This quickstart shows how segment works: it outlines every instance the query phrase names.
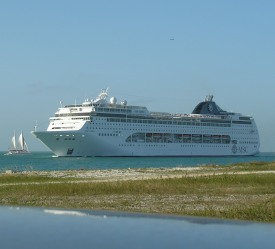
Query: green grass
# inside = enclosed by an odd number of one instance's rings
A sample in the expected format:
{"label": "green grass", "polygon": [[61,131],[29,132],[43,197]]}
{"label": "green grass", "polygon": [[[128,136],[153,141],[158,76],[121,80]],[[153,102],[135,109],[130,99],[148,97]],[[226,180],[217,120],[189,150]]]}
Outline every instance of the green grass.
{"label": "green grass", "polygon": [[275,162],[268,162],[254,161],[250,161],[252,162],[248,162],[240,164],[233,164],[228,166],[228,169],[235,169],[239,171],[242,170],[242,171],[251,170],[259,171],[262,170],[275,170]]}
{"label": "green grass", "polygon": [[[223,175],[215,175],[215,167],[213,167],[213,174],[206,176],[184,176],[180,178],[157,179],[145,180],[111,181],[107,182],[76,182],[76,178],[56,178],[41,176],[29,176],[17,174],[11,175],[0,175],[0,205],[6,205],[69,208],[98,209],[178,215],[186,215],[203,216],[243,220],[249,220],[265,222],[275,222],[275,174],[270,173],[262,174],[248,174],[244,175],[234,174],[227,174],[229,169],[237,171],[238,166],[232,165],[225,169]],[[274,170],[274,163],[269,165],[257,163],[251,163],[239,166],[238,171],[269,170]],[[211,171],[211,166],[206,169]]]}
{"label": "green grass", "polygon": [[57,180],[60,181],[60,179],[55,179],[51,177],[37,176],[33,176],[13,174],[9,175],[9,174],[7,175],[1,175],[0,178],[0,183],[2,184],[23,183],[40,182],[57,181]]}

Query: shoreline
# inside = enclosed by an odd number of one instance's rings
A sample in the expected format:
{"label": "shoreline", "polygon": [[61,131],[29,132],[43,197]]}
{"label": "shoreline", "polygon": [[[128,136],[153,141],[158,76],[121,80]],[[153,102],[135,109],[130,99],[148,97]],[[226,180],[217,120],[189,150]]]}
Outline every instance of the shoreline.
{"label": "shoreline", "polygon": [[33,171],[15,172],[9,171],[0,174],[0,205],[9,205],[39,207],[119,211],[152,214],[208,217],[266,222],[275,222],[275,162],[271,163],[255,163],[232,165],[228,167],[218,166],[160,168],[119,169],[105,170],[76,170],[54,171]]}
{"label": "shoreline", "polygon": [[[185,167],[163,168],[148,168],[108,169],[98,170],[100,169],[92,170],[72,170],[50,171],[25,171],[19,172],[8,170],[0,174],[4,176],[6,175],[17,176],[26,176],[33,177],[31,176],[47,177],[55,179],[58,178],[63,179],[74,179],[74,182],[90,182],[101,182],[124,181],[150,180],[157,179],[168,179],[188,177],[201,177],[227,175],[239,175],[262,174],[275,174],[275,170],[247,170],[235,169],[218,166],[203,166],[199,167]],[[1,182],[0,186],[3,185]],[[57,183],[56,181],[53,182]]]}

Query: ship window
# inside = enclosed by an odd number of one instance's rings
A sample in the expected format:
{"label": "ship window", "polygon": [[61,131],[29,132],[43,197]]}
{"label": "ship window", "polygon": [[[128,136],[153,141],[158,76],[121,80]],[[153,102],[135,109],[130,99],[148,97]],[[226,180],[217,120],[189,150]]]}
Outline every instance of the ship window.
{"label": "ship window", "polygon": [[226,135],[213,135],[209,134],[205,135],[197,134],[184,134],[164,133],[134,133],[130,136],[126,138],[126,142],[135,142],[166,143],[200,143],[225,144],[229,144],[231,139],[230,140],[230,136]]}

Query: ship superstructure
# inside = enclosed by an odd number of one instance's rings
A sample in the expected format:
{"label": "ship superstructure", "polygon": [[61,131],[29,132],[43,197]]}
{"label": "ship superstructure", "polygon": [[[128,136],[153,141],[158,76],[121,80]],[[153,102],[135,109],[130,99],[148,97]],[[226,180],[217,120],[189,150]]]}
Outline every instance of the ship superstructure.
{"label": "ship superstructure", "polygon": [[213,100],[213,96],[207,96],[204,101],[198,104],[191,114],[173,114],[165,112],[150,112],[145,106],[132,106],[127,104],[127,101],[117,102],[117,98],[113,97],[108,102],[108,89],[102,91],[95,100],[87,100],[79,105],[69,105],[59,108],[54,117],[50,117],[50,123],[46,131],[33,131],[32,133],[46,145],[56,156],[235,156],[254,155],[258,153],[260,145],[258,131],[253,117],[233,112],[228,112],[221,109]]}

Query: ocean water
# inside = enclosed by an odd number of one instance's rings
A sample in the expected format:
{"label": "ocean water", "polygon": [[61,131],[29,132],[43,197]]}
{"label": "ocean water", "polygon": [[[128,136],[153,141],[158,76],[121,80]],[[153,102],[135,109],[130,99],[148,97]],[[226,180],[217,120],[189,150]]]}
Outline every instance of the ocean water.
{"label": "ocean water", "polygon": [[151,168],[174,167],[194,167],[206,165],[222,165],[226,166],[234,163],[258,161],[269,162],[275,161],[275,152],[261,153],[255,156],[239,157],[93,157],[81,158],[75,157],[71,158],[61,157],[56,157],[50,152],[36,152],[26,155],[4,155],[4,152],[0,152],[0,172],[7,170],[26,171],[33,170],[37,171],[48,170],[46,171],[91,169],[114,169],[137,168]]}

